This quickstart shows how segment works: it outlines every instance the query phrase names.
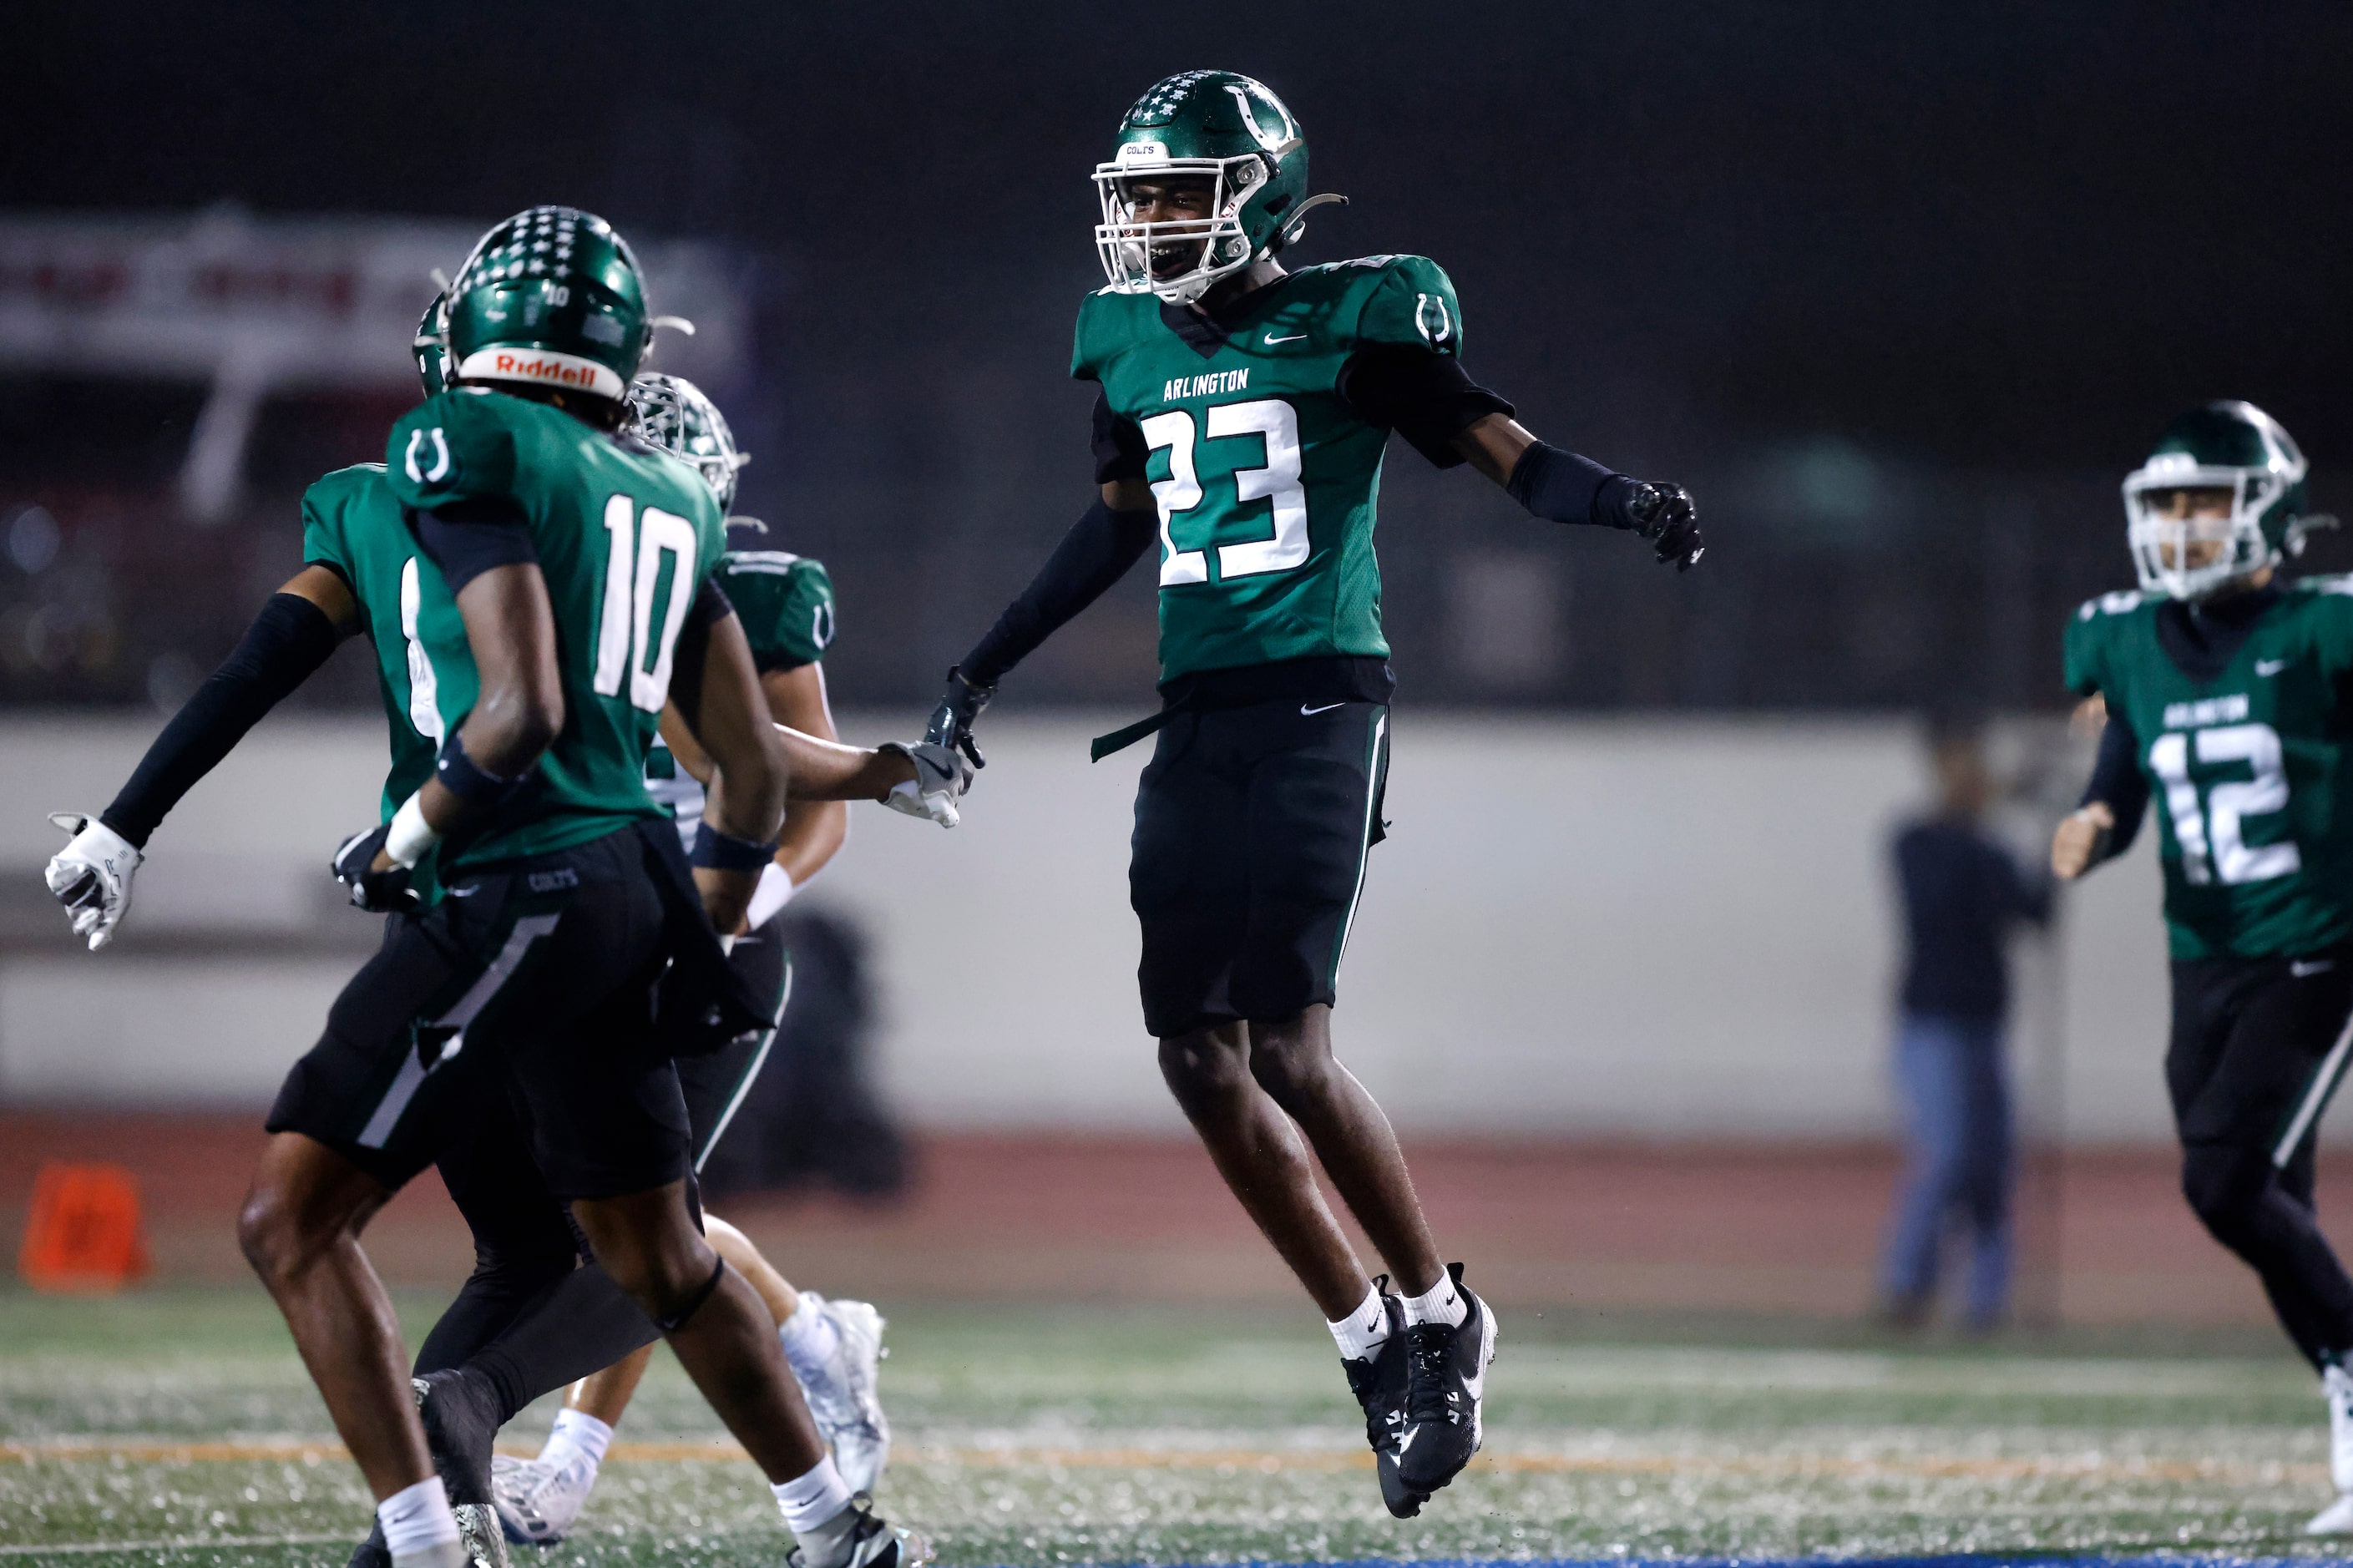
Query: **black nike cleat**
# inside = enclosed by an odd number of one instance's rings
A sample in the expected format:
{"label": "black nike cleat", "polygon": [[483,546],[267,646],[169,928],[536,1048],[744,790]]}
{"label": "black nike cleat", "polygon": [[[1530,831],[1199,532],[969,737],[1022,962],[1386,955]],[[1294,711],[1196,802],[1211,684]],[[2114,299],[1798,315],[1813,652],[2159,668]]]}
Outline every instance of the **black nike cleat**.
{"label": "black nike cleat", "polygon": [[1415,1518],[1429,1496],[1404,1486],[1398,1468],[1399,1443],[1406,1422],[1407,1361],[1405,1328],[1399,1299],[1383,1289],[1381,1296],[1388,1324],[1388,1335],[1371,1357],[1342,1361],[1349,1385],[1365,1414],[1366,1439],[1376,1459],[1377,1473],[1385,1506],[1397,1518]]}
{"label": "black nike cleat", "polygon": [[1482,1438],[1482,1410],[1485,1369],[1495,1354],[1496,1327],[1492,1310],[1461,1283],[1462,1264],[1449,1267],[1449,1277],[1468,1310],[1460,1325],[1424,1323],[1406,1328],[1407,1370],[1406,1424],[1399,1439],[1398,1466],[1400,1485],[1426,1496],[1448,1485],[1477,1452]]}
{"label": "black nike cleat", "polygon": [[[468,1568],[510,1568],[503,1534],[494,1506],[491,1484],[492,1448],[499,1423],[498,1401],[482,1378],[459,1370],[441,1371],[410,1380],[429,1449],[458,1521]],[[351,1558],[348,1568],[390,1568],[391,1559],[379,1524]]]}

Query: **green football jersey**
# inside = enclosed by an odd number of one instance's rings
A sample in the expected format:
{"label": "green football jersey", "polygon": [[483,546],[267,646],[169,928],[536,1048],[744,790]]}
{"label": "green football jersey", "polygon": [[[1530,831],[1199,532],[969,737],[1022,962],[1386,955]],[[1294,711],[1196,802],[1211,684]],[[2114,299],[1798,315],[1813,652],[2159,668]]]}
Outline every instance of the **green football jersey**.
{"label": "green football jersey", "polygon": [[2340,688],[2353,674],[2353,577],[2326,576],[2295,581],[2257,621],[2224,670],[2204,682],[2184,672],[2158,640],[2162,595],[2126,591],[2088,601],[2070,622],[2065,640],[2065,681],[2079,696],[2098,693],[2132,729],[2158,819],[2169,951],[2174,960],[2291,954],[2321,949],[2353,935],[2353,800],[2348,799]]}
{"label": "green football jersey", "polygon": [[[592,839],[638,819],[666,816],[644,789],[643,768],[668,692],[675,645],[697,590],[723,552],[723,528],[714,497],[695,470],[644,443],[604,433],[550,405],[494,392],[464,388],[437,395],[394,425],[388,446],[388,482],[403,506],[423,510],[470,500],[511,500],[525,516],[554,612],[565,705],[565,727],[537,765],[542,784],[441,868],[544,853]],[[459,621],[420,619],[421,653],[433,673],[439,712],[449,728],[460,724],[479,695],[480,678]]]}
{"label": "green football jersey", "polygon": [[382,464],[362,464],[327,474],[307,490],[302,500],[303,562],[329,566],[349,585],[356,601],[363,630],[374,646],[378,681],[388,725],[390,761],[381,804],[384,821],[432,774],[436,752],[446,729],[435,670],[421,650],[420,626],[453,619],[457,612],[437,567],[415,542]]}
{"label": "green football jersey", "polygon": [[1163,681],[1197,671],[1327,655],[1387,656],[1373,532],[1387,429],[1366,422],[1338,394],[1341,369],[1359,348],[1388,344],[1458,354],[1462,325],[1451,284],[1436,264],[1417,256],[1378,256],[1306,268],[1248,295],[1223,321],[1224,336],[1189,341],[1168,325],[1155,296],[1102,292],[1088,297],[1079,315],[1071,374],[1100,383],[1111,410],[1137,426],[1151,451],[1147,473],[1160,513],[1160,653]]}

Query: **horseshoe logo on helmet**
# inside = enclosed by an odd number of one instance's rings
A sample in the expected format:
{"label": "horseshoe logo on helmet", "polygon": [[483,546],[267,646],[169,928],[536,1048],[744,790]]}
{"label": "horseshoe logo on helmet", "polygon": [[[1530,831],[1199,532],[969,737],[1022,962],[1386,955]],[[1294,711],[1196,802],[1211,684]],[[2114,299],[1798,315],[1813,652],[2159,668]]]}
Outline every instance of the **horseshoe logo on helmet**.
{"label": "horseshoe logo on helmet", "polygon": [[1268,102],[1282,119],[1282,135],[1271,136],[1261,125],[1250,90],[1239,83],[1227,83],[1225,89],[1237,101],[1245,129],[1269,155],[1280,157],[1299,145],[1301,140],[1295,123],[1291,121],[1286,108],[1270,97]]}
{"label": "horseshoe logo on helmet", "polygon": [[[437,483],[448,476],[452,467],[451,457],[442,426],[413,429],[405,455],[406,472],[412,482],[422,484]],[[429,469],[420,469],[419,458],[428,435],[435,451],[434,462]]]}

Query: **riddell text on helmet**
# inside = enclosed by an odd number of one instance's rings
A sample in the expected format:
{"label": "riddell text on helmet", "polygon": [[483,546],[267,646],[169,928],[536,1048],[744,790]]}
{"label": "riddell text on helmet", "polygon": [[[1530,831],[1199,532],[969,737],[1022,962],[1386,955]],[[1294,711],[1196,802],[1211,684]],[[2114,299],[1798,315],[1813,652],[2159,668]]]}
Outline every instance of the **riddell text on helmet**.
{"label": "riddell text on helmet", "polygon": [[552,351],[489,346],[467,356],[458,373],[465,379],[525,381],[575,388],[616,399],[625,395],[626,385],[613,369],[586,357]]}

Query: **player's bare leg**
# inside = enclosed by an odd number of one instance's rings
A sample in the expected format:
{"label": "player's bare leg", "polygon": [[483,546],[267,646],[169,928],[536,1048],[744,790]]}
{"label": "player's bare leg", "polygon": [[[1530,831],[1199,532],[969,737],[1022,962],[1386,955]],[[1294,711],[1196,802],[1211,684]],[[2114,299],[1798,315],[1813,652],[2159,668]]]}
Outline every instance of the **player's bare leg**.
{"label": "player's bare leg", "polygon": [[723,1260],[695,1229],[689,1215],[683,1181],[645,1193],[573,1204],[573,1210],[601,1263],[654,1320],[700,1391],[773,1484],[806,1475],[828,1457],[786,1362],[768,1311],[753,1288]]}
{"label": "player's bare leg", "polygon": [[1370,1279],[1318,1188],[1299,1129],[1253,1075],[1249,1027],[1236,1022],[1161,1041],[1159,1058],[1163,1076],[1233,1194],[1327,1319],[1341,1319],[1356,1308],[1372,1289]]}
{"label": "player's bare leg", "polygon": [[[776,1323],[781,1324],[799,1309],[800,1295],[735,1226],[705,1213],[704,1235],[712,1250],[735,1269],[761,1300]],[[595,1417],[608,1426],[618,1424],[651,1360],[653,1348],[649,1343],[617,1363],[575,1384],[566,1398],[566,1406]]]}
{"label": "player's bare leg", "polygon": [[411,1393],[407,1356],[390,1301],[359,1245],[359,1232],[391,1195],[380,1183],[324,1145],[298,1132],[272,1134],[238,1217],[238,1239],[244,1255],[279,1307],[344,1445],[380,1502],[436,1473]]}

